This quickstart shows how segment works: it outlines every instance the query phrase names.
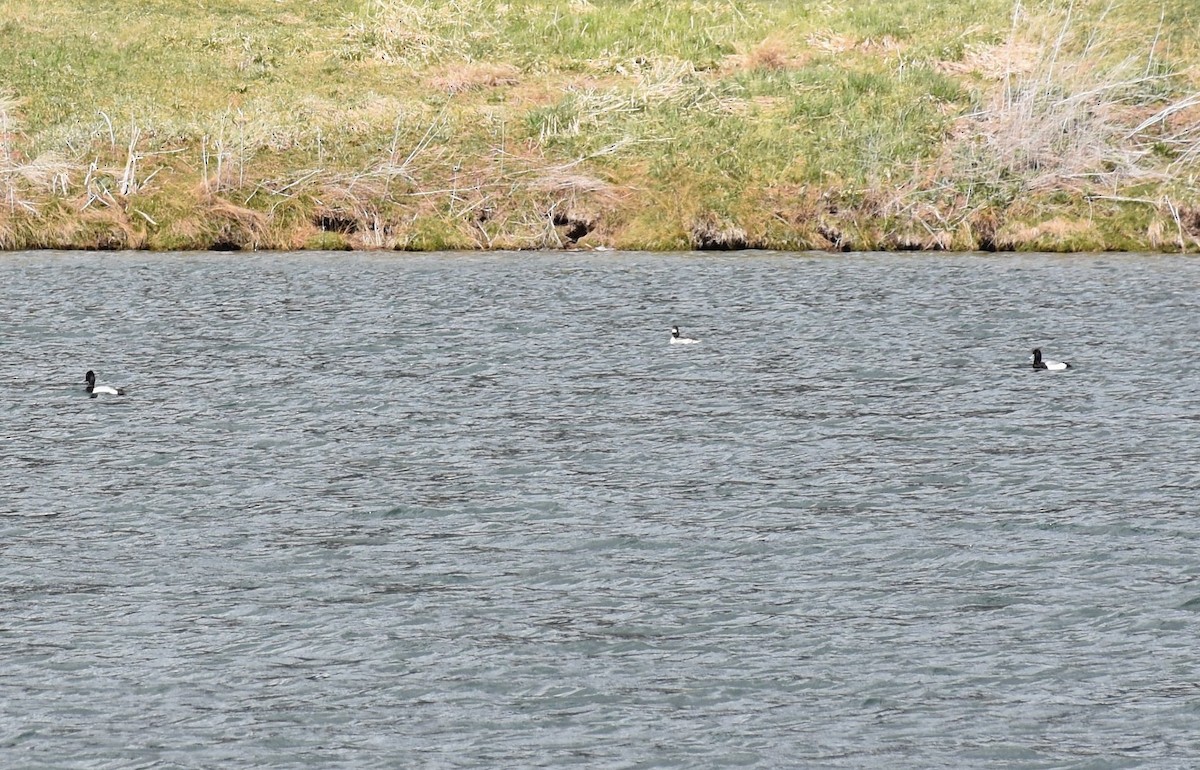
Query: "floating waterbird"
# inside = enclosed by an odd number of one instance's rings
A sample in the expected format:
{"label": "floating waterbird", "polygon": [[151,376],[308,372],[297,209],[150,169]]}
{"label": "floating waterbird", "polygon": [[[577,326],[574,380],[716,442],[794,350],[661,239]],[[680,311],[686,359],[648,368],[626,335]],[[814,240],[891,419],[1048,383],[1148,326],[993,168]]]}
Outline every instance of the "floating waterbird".
{"label": "floating waterbird", "polygon": [[85,375],[85,390],[93,399],[99,395],[125,395],[124,389],[103,385],[98,386],[95,384],[96,376],[93,370],[88,370]]}
{"label": "floating waterbird", "polygon": [[672,344],[694,344],[699,342],[699,340],[693,338],[682,336],[678,326],[672,326],[672,334],[670,342]]}
{"label": "floating waterbird", "polygon": [[1047,359],[1043,359],[1041,348],[1035,348],[1032,352],[1032,368],[1039,369],[1059,371],[1071,368],[1069,363]]}

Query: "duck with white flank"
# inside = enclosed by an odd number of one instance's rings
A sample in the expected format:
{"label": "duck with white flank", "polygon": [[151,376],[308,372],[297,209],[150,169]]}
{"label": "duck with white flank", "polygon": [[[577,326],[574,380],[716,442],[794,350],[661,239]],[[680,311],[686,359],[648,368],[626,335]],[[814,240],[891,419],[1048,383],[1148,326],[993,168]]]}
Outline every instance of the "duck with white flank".
{"label": "duck with white flank", "polygon": [[670,342],[672,344],[694,344],[699,342],[698,339],[682,336],[678,326],[672,326],[672,334]]}
{"label": "duck with white flank", "polygon": [[96,376],[93,370],[88,370],[85,375],[85,379],[86,385],[85,390],[93,399],[100,395],[125,395],[124,389],[103,385],[95,385]]}
{"label": "duck with white flank", "polygon": [[1037,369],[1058,371],[1067,369],[1071,367],[1069,363],[1047,359],[1043,359],[1041,348],[1035,348],[1032,352],[1032,368]]}

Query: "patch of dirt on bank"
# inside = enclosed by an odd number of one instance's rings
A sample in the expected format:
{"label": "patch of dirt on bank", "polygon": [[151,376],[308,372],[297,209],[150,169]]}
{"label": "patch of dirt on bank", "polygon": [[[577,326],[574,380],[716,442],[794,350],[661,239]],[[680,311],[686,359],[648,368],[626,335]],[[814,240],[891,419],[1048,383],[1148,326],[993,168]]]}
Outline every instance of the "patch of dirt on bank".
{"label": "patch of dirt on bank", "polygon": [[745,230],[734,223],[726,221],[709,212],[695,219],[690,226],[688,235],[693,248],[702,251],[725,251],[755,248],[748,240]]}
{"label": "patch of dirt on bank", "polygon": [[217,251],[237,251],[245,249],[256,249],[260,244],[267,225],[267,216],[261,212],[239,206],[221,198],[212,198],[209,202],[208,212],[213,226],[209,240],[209,249]]}

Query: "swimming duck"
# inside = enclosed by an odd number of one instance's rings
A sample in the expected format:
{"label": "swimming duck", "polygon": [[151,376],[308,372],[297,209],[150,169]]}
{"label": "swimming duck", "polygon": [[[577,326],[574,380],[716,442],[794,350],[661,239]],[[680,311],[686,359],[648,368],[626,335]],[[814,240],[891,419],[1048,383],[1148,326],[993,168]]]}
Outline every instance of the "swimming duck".
{"label": "swimming duck", "polygon": [[1056,361],[1048,359],[1043,359],[1041,348],[1035,348],[1032,352],[1032,368],[1036,369],[1053,370],[1057,371],[1071,368],[1070,363]]}
{"label": "swimming duck", "polygon": [[670,342],[672,344],[694,344],[700,341],[696,339],[682,336],[678,326],[672,326],[672,334]]}
{"label": "swimming duck", "polygon": [[95,381],[96,377],[94,371],[88,370],[85,375],[85,390],[93,399],[99,395],[125,395],[124,389],[104,385],[96,386]]}

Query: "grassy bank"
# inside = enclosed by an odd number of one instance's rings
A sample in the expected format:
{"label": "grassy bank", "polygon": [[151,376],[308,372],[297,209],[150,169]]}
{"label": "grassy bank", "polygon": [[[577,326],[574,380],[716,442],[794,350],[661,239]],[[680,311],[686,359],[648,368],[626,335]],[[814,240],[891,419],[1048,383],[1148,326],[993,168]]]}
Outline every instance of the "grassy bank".
{"label": "grassy bank", "polygon": [[1075,4],[1001,0],[846,0],[840,3],[760,0],[271,0],[125,0],[5,0],[0,15],[0,244],[4,248],[344,248],[455,249],[607,246],[625,248],[1196,250],[1200,247],[1200,22],[1191,0],[1076,0]]}

